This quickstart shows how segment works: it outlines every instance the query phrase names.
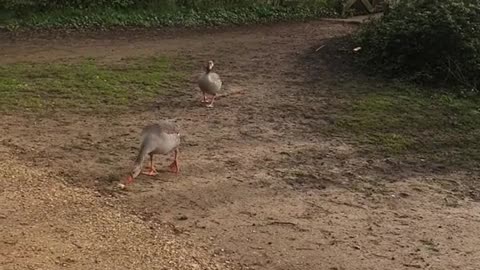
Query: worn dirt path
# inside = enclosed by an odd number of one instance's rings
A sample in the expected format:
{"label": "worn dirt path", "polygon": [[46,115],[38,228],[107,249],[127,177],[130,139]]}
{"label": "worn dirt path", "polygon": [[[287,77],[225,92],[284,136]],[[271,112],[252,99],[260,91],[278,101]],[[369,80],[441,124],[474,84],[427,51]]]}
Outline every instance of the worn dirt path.
{"label": "worn dirt path", "polygon": [[[0,62],[5,64],[23,61],[74,61],[79,58],[94,57],[102,61],[120,61],[125,57],[165,55],[181,57],[195,66],[187,88],[178,89],[178,95],[157,100],[158,111],[146,108],[122,115],[75,115],[61,112],[44,116],[25,116],[14,113],[0,116],[2,152],[18,155],[18,159],[36,168],[47,167],[74,185],[96,189],[146,221],[169,226],[178,239],[192,241],[197,248],[204,247],[210,255],[244,269],[283,269],[287,270],[326,269],[478,269],[480,265],[480,251],[478,247],[480,224],[480,205],[445,188],[449,185],[461,191],[463,180],[473,178],[468,172],[455,171],[448,174],[410,170],[387,158],[363,156],[354,146],[339,138],[328,137],[322,131],[332,124],[335,114],[330,104],[340,102],[334,91],[342,91],[342,85],[324,60],[306,61],[328,39],[350,33],[354,26],[320,22],[213,30],[203,33],[187,31],[133,31],[110,33],[93,33],[3,37]],[[154,178],[140,177],[134,186],[126,192],[120,192],[113,187],[127,172],[136,153],[139,132],[144,124],[162,118],[176,118],[184,134],[181,156],[182,172],[179,176],[163,173]],[[193,79],[206,59],[214,59],[227,88],[241,92],[218,100],[214,109],[201,108]]]}

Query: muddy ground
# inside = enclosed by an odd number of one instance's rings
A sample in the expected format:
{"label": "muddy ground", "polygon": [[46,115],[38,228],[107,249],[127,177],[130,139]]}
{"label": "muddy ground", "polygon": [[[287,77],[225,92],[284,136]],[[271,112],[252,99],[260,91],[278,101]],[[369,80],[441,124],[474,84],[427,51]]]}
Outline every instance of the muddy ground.
{"label": "muddy ground", "polygon": [[[176,31],[133,30],[110,33],[92,33],[24,35],[2,35],[0,63],[29,61],[48,62],[56,60],[69,61],[86,57],[94,57],[103,61],[117,61],[127,57],[167,55],[184,59],[193,65],[187,87],[175,90],[177,94],[158,99],[155,106],[147,105],[124,114],[110,115],[77,114],[58,112],[35,115],[12,112],[0,116],[2,152],[12,154],[33,169],[48,169],[68,181],[69,185],[90,189],[122,206],[122,210],[156,224],[180,240],[191,241],[197,247],[207,250],[210,255],[241,269],[338,269],[478,269],[480,265],[480,251],[478,247],[480,224],[480,205],[457,191],[466,189],[465,184],[477,176],[467,171],[450,170],[440,172],[404,166],[387,156],[367,156],[346,138],[329,136],[323,131],[333,124],[336,112],[331,110],[332,104],[343,102],[335,95],[339,74],[325,60],[307,61],[324,50],[319,47],[332,38],[350,33],[354,26],[323,22],[304,23],[199,31],[180,30]],[[175,119],[182,129],[181,172],[178,176],[165,171],[153,178],[141,176],[128,191],[119,191],[114,186],[126,175],[136,153],[139,131],[146,124],[161,118]],[[213,59],[226,87],[234,93],[218,100],[213,110],[200,106],[200,95],[193,81],[206,59]],[[157,157],[158,167],[168,165],[164,157]],[[66,266],[75,269],[87,269],[72,262]]]}

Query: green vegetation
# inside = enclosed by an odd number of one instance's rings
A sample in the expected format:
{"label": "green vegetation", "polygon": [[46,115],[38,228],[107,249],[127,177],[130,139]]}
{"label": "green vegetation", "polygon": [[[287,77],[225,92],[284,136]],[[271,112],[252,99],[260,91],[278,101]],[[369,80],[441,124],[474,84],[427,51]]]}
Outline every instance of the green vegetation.
{"label": "green vegetation", "polygon": [[450,165],[471,166],[480,162],[480,103],[478,98],[466,98],[444,92],[442,93],[414,88],[408,85],[388,83],[373,87],[373,82],[364,83],[357,81],[344,86],[355,91],[349,91],[345,97],[348,102],[341,106],[336,127],[337,131],[354,136],[361,142],[374,147],[378,151],[391,155],[416,155],[432,161]]}
{"label": "green vegetation", "polygon": [[364,83],[360,82],[348,83],[348,89],[355,89],[347,94],[347,105],[342,108],[336,127],[341,131],[386,154],[391,155],[421,158],[447,165],[455,165],[464,167],[475,166],[480,162],[480,98],[477,94],[480,86],[480,0],[403,0],[387,11],[383,18],[364,25],[353,37],[353,46],[358,46],[362,49],[354,55],[363,70],[393,78],[396,82],[377,82],[374,87],[372,82]]}
{"label": "green vegetation", "polygon": [[358,32],[355,38],[356,45],[362,47],[358,59],[370,70],[383,73],[391,77],[407,79],[412,81],[437,85],[461,85],[467,91],[479,91],[480,73],[480,0],[402,0],[381,19],[366,25]]}
{"label": "green vegetation", "polygon": [[181,81],[183,76],[170,68],[170,61],[165,58],[156,58],[152,59],[128,59],[116,64],[101,64],[92,59],[88,59],[80,62],[70,63],[33,63],[11,64],[0,66],[0,111],[9,111],[24,110],[28,111],[49,110],[88,111],[103,112],[126,108],[136,104],[150,102],[160,95],[165,95]]}
{"label": "green vegetation", "polygon": [[128,0],[106,1],[81,0],[61,1],[40,1],[0,0],[0,25],[7,29],[14,30],[21,27],[32,28],[79,28],[127,26],[157,27],[162,26],[207,26],[258,23],[292,20],[302,20],[321,17],[334,16],[337,12],[338,0],[260,1],[246,0],[236,1],[222,0],[212,1],[149,0],[140,1]]}

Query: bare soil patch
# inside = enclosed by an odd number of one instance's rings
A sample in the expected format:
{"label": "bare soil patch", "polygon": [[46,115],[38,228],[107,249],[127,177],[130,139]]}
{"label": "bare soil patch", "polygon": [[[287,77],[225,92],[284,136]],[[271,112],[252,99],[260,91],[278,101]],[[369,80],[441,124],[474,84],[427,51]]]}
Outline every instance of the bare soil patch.
{"label": "bare soil patch", "polygon": [[68,186],[54,172],[29,168],[19,162],[16,158],[3,155],[0,173],[0,184],[2,209],[0,213],[1,234],[0,247],[0,264],[2,269],[179,269],[229,269],[228,265],[215,260],[208,252],[197,248],[189,242],[178,239],[168,226],[145,222],[139,218],[130,214],[113,198],[105,197],[92,190]]}

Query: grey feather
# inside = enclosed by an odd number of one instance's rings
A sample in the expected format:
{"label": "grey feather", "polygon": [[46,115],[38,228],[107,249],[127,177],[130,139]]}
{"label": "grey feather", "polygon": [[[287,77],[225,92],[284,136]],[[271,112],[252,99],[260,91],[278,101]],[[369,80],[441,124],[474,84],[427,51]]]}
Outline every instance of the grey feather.
{"label": "grey feather", "polygon": [[[210,94],[211,95],[215,95],[220,93],[222,89],[222,81],[220,77],[217,73],[211,71],[207,65],[206,72],[200,76],[198,83],[200,90],[204,93]],[[213,61],[212,63],[212,68],[213,66]]]}
{"label": "grey feather", "polygon": [[180,135],[178,127],[173,123],[166,121],[161,121],[158,123],[152,124],[147,126],[142,130],[141,135],[141,143],[137,157],[136,156],[134,167],[132,171],[132,175],[134,178],[137,177],[141,170],[143,163],[148,155],[161,154],[167,154],[178,148],[180,144]]}

